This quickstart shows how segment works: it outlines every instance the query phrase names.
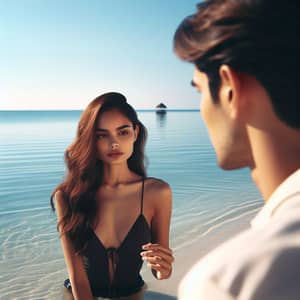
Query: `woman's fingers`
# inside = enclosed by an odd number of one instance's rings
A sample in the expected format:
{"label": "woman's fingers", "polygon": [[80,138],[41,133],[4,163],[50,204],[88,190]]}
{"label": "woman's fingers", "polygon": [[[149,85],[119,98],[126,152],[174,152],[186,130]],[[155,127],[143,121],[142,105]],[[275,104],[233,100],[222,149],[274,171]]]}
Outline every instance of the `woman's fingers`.
{"label": "woman's fingers", "polygon": [[171,249],[164,247],[159,244],[154,244],[148,243],[150,244],[147,244],[142,247],[144,251],[141,252],[142,259],[147,262],[147,266],[156,271],[156,275],[158,279],[164,279],[169,277],[172,271],[172,264],[174,260],[173,253]]}
{"label": "woman's fingers", "polygon": [[146,251],[141,252],[141,255],[144,256],[160,256],[164,259],[169,260],[167,261],[173,262],[174,260],[173,253],[171,249],[164,247],[158,244],[147,244],[143,246],[143,249]]}
{"label": "woman's fingers", "polygon": [[156,264],[160,265],[165,268],[169,268],[170,267],[170,263],[167,261],[158,256],[153,256],[151,257],[143,257],[143,260],[146,261],[151,264]]}
{"label": "woman's fingers", "polygon": [[166,254],[172,255],[172,250],[169,248],[164,247],[159,244],[154,244],[148,243],[150,244],[147,244],[143,246],[143,250],[159,250],[165,253]]}
{"label": "woman's fingers", "polygon": [[157,249],[158,250],[151,250],[142,252],[141,254],[143,258],[154,257],[160,257],[160,258],[165,260],[171,263],[174,261],[174,257],[170,254],[166,254],[166,253]]}
{"label": "woman's fingers", "polygon": [[166,268],[159,264],[148,263],[147,266],[153,270],[155,270],[157,273],[157,278],[160,279],[164,279],[169,277],[171,273],[172,269],[170,265]]}

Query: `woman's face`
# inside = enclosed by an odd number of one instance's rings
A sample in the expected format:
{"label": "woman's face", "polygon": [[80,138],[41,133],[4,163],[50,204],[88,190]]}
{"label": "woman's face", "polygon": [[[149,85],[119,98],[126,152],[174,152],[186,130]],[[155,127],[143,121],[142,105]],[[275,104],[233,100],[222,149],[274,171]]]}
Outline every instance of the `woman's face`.
{"label": "woman's face", "polygon": [[117,110],[111,110],[105,112],[101,114],[97,122],[96,131],[96,143],[98,158],[102,161],[107,164],[118,164],[126,162],[132,156],[134,143],[138,135],[138,126],[134,129],[131,121],[125,116]]}

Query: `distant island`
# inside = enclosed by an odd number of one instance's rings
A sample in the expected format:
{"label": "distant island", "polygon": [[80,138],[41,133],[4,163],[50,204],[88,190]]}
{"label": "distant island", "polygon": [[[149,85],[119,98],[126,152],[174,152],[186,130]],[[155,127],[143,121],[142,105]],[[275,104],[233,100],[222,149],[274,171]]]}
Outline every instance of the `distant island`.
{"label": "distant island", "polygon": [[167,106],[163,103],[162,102],[160,103],[157,105],[156,104],[155,110],[156,108],[156,113],[163,114],[165,114],[167,110]]}

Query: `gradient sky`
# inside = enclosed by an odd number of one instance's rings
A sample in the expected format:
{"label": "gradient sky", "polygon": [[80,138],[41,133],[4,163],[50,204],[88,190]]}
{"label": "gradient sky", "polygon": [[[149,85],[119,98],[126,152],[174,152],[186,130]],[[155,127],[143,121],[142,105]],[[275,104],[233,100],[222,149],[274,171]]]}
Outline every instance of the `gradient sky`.
{"label": "gradient sky", "polygon": [[1,59],[0,70],[0,110],[11,109],[82,109],[95,97],[107,91],[118,91],[124,93],[130,103],[137,109],[152,108],[160,102],[164,102],[170,108],[199,108],[199,96],[190,85],[193,71],[193,65],[181,61],[174,55],[172,41],[175,30],[184,17],[196,11],[197,0],[87,0],[0,0],[0,55]]}

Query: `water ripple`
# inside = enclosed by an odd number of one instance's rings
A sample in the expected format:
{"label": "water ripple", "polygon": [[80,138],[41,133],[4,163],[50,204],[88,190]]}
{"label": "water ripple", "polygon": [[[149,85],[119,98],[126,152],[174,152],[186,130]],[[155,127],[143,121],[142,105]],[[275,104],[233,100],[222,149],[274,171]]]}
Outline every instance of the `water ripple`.
{"label": "water ripple", "polygon": [[[50,212],[49,197],[55,186],[62,180],[64,171],[64,151],[74,138],[79,113],[71,114],[65,123],[63,112],[57,120],[54,113],[44,113],[45,121],[30,111],[29,116],[18,113],[14,120],[1,119],[0,134],[1,139],[0,152],[0,270],[6,270],[0,273],[0,299],[58,299],[61,295],[60,288],[64,279],[67,275],[59,238],[56,228],[57,223],[55,214]],[[213,239],[225,236],[232,231],[245,226],[248,220],[258,211],[262,204],[247,171],[226,172],[219,170],[213,149],[197,112],[193,113],[168,113],[165,123],[159,123],[154,113],[138,113],[148,129],[149,135],[146,151],[149,161],[149,176],[161,178],[170,183],[173,191],[173,205],[171,231],[171,244],[176,253],[198,241],[205,246],[211,244]],[[21,125],[23,130],[22,135],[18,134]]]}

